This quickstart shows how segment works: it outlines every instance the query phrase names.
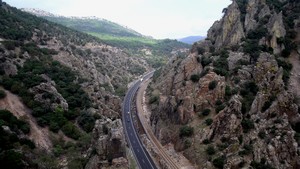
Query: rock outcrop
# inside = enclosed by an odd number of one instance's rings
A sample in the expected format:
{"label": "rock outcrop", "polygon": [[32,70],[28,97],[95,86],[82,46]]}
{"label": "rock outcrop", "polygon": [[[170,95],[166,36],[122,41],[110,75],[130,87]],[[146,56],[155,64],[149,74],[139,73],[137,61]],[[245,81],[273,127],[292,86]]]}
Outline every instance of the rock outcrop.
{"label": "rock outcrop", "polygon": [[67,102],[51,83],[42,83],[38,85],[33,87],[31,90],[31,91],[34,95],[34,100],[38,102],[47,105],[46,107],[48,107],[52,110],[54,111],[58,108],[61,108],[66,111],[68,110],[68,104]]}
{"label": "rock outcrop", "polygon": [[241,13],[239,9],[238,5],[234,0],[233,3],[226,9],[224,17],[219,21],[216,21],[210,29],[209,29],[207,37],[211,40],[216,48],[219,49],[222,47],[225,47],[239,44],[240,40],[245,37],[245,35],[243,27],[243,23],[241,23],[240,17]]}
{"label": "rock outcrop", "polygon": [[107,119],[100,119],[102,120],[97,120],[93,132],[92,147],[96,148],[95,149],[95,153],[88,163],[88,164],[85,169],[102,168],[125,168],[128,164],[127,160],[125,159],[126,157],[125,144],[125,140],[123,132],[122,122],[120,119],[112,121],[113,120]]}

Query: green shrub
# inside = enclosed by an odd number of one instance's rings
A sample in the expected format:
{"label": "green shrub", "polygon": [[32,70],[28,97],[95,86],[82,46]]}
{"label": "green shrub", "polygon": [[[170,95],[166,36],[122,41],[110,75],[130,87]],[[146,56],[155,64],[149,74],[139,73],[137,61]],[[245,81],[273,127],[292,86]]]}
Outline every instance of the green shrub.
{"label": "green shrub", "polygon": [[216,153],[214,146],[209,146],[206,148],[206,152],[208,155],[212,155]]}
{"label": "green shrub", "polygon": [[217,85],[217,81],[214,80],[210,82],[208,88],[210,89],[208,90],[212,90],[215,89]]}
{"label": "green shrub", "polygon": [[218,150],[221,151],[225,150],[229,145],[227,142],[222,141],[222,143],[221,144],[217,144]]}
{"label": "green shrub", "polygon": [[278,14],[282,9],[283,7],[283,3],[281,2],[280,1],[280,0],[266,0],[267,5],[271,7],[271,9],[275,9]]}
{"label": "green shrub", "polygon": [[212,64],[212,59],[207,57],[204,57],[204,55],[201,59],[201,65],[204,67],[210,64],[211,62]]}
{"label": "green shrub", "polygon": [[159,101],[159,96],[151,96],[149,100],[149,104],[155,104],[153,103],[157,104]]}
{"label": "green shrub", "polygon": [[243,130],[244,133],[248,133],[251,129],[254,129],[254,124],[252,120],[250,119],[243,119],[241,123]]}
{"label": "green shrub", "polygon": [[102,129],[104,134],[107,135],[109,131],[109,127],[108,129],[107,125],[104,124]]}
{"label": "green shrub", "polygon": [[203,117],[204,116],[208,116],[211,111],[210,109],[204,109],[202,112]]}
{"label": "green shrub", "polygon": [[192,143],[191,142],[189,139],[185,139],[184,142],[184,148],[186,149],[190,147]]}
{"label": "green shrub", "polygon": [[2,99],[6,97],[6,95],[5,91],[0,89],[0,99]]}
{"label": "green shrub", "polygon": [[0,154],[0,162],[1,164],[4,168],[15,169],[25,168],[25,166],[23,162],[23,155],[20,153],[13,150],[7,150],[9,151],[5,151]]}
{"label": "green shrub", "polygon": [[70,122],[67,122],[62,128],[62,130],[66,136],[67,136],[76,140],[79,138],[81,133],[80,132],[76,126]]}
{"label": "green shrub", "polygon": [[184,127],[183,125],[180,129],[179,134],[180,137],[188,137],[192,136],[194,132],[194,128],[186,125]]}
{"label": "green shrub", "polygon": [[267,163],[263,160],[261,160],[261,162],[252,161],[250,165],[252,165],[250,166],[254,168],[252,169],[274,169],[271,165]]}
{"label": "green shrub", "polygon": [[5,125],[9,127],[10,127],[10,129],[17,133],[19,133],[18,129],[19,130],[21,130],[24,134],[28,134],[30,131],[30,129],[29,124],[24,121],[17,119],[10,111],[6,110],[0,110],[0,120],[2,124],[0,125]]}
{"label": "green shrub", "polygon": [[222,101],[218,99],[215,103],[215,105],[218,105],[216,106],[221,105],[224,103]]}
{"label": "green shrub", "polygon": [[21,138],[19,141],[21,145],[27,145],[30,149],[34,149],[35,148],[35,144],[30,140],[25,138]]}
{"label": "green shrub", "polygon": [[83,130],[87,132],[91,132],[93,130],[95,123],[96,119],[90,114],[86,112],[84,112],[79,116],[77,121],[80,126]]}
{"label": "green shrub", "polygon": [[216,168],[223,169],[223,167],[225,163],[226,158],[222,156],[218,157],[213,160],[213,164]]}
{"label": "green shrub", "polygon": [[192,76],[191,74],[190,80],[195,83],[197,83],[199,81],[200,77],[198,74],[193,74]]}
{"label": "green shrub", "polygon": [[208,126],[212,124],[213,122],[214,121],[210,118],[209,118],[205,120],[206,125]]}
{"label": "green shrub", "polygon": [[[218,74],[219,75],[223,76],[227,76],[228,74],[229,67],[228,66],[228,62],[226,56],[227,58],[227,52],[221,52],[221,56],[218,59],[213,62],[214,70],[214,72]],[[222,57],[222,55],[223,55],[225,56]]]}
{"label": "green shrub", "polygon": [[225,90],[225,96],[230,97],[232,94],[230,86],[226,85]]}
{"label": "green shrub", "polygon": [[205,51],[205,49],[201,47],[197,47],[197,51],[199,55],[203,55]]}
{"label": "green shrub", "polygon": [[215,110],[216,112],[217,113],[218,113],[226,107],[224,104],[220,104],[222,105],[218,105]]}
{"label": "green shrub", "polygon": [[267,134],[263,131],[260,131],[258,134],[259,138],[264,139],[266,135]]}
{"label": "green shrub", "polygon": [[204,139],[203,142],[203,144],[210,144],[211,141],[208,139]]}

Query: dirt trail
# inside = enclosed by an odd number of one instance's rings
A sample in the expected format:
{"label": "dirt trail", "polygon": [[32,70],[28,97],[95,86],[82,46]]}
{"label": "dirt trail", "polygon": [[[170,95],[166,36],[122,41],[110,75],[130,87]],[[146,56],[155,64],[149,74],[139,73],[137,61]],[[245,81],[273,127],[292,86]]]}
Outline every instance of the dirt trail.
{"label": "dirt trail", "polygon": [[[13,113],[17,118],[21,118],[28,122],[30,125],[30,132],[29,137],[35,144],[38,147],[46,150],[49,151],[52,146],[52,144],[49,138],[49,133],[48,129],[39,127],[36,122],[34,118],[32,117],[30,109],[27,108],[21,101],[19,97],[6,90],[5,90],[6,96],[4,99],[0,99],[0,109],[6,109]],[[0,89],[4,90],[3,89],[0,86]]]}

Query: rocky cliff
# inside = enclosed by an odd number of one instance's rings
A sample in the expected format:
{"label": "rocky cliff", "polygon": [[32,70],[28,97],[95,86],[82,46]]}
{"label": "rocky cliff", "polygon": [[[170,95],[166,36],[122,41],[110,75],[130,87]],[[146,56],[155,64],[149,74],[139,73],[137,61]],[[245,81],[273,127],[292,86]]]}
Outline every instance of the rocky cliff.
{"label": "rocky cliff", "polygon": [[223,10],[224,15],[220,21],[216,21],[208,32],[206,40],[195,43],[189,55],[185,57],[175,57],[163,68],[155,72],[153,81],[148,92],[150,106],[152,110],[151,123],[154,131],[162,143],[174,143],[176,149],[183,152],[187,158],[196,164],[200,168],[266,168],[300,168],[299,128],[300,122],[299,105],[299,76],[295,74],[300,64],[298,50],[300,46],[299,35],[300,23],[300,2],[292,0],[277,0],[273,1],[265,0],[233,0],[232,4]]}

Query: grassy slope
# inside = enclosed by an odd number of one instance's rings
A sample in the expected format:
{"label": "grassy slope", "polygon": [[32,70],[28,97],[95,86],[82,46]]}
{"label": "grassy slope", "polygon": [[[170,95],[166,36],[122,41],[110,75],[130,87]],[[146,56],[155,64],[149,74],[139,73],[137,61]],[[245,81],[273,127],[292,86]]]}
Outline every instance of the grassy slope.
{"label": "grassy slope", "polygon": [[[158,67],[162,65],[167,62],[168,58],[173,50],[185,48],[189,48],[190,45],[174,40],[167,39],[163,40],[158,40],[144,36],[132,30],[115,23],[106,20],[94,19],[66,18],[68,17],[43,17],[48,20],[68,27],[74,29],[78,31],[84,32],[98,38],[106,44],[121,48],[131,55],[133,55],[145,58],[152,67]],[[152,51],[152,56],[146,56],[141,50],[146,48]]]}

